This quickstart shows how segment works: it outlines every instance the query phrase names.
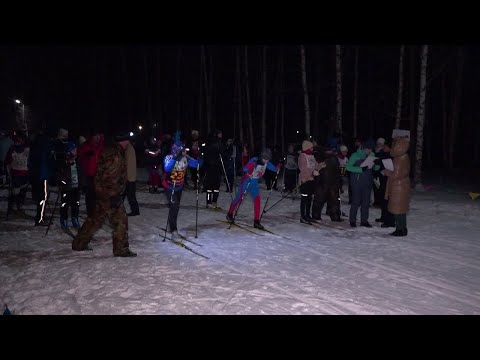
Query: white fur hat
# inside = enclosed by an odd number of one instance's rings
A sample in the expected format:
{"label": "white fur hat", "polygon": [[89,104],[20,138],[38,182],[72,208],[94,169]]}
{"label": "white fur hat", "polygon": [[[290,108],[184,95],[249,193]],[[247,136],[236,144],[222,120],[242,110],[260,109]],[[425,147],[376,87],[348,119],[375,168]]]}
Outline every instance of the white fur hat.
{"label": "white fur hat", "polygon": [[385,143],[385,139],[383,138],[378,138],[376,142],[376,144],[379,144],[384,145]]}

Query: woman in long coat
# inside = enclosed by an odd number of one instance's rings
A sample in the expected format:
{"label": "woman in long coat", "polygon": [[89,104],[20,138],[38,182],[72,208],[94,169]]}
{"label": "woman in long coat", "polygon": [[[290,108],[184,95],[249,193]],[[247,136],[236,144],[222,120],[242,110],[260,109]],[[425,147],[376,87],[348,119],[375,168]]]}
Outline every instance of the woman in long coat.
{"label": "woman in long coat", "polygon": [[409,209],[410,195],[410,180],[409,176],[410,170],[410,160],[407,153],[410,144],[407,138],[394,138],[390,154],[393,159],[393,164],[394,170],[392,171],[385,169],[384,174],[388,176],[385,197],[388,201],[388,211],[395,216],[396,230],[389,235],[396,236],[405,236],[408,234],[406,220],[406,215]]}

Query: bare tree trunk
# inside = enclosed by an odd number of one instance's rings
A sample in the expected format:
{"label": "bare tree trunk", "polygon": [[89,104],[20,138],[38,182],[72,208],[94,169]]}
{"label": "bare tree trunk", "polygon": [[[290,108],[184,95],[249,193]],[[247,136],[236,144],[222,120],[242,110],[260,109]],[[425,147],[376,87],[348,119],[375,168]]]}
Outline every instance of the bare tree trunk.
{"label": "bare tree trunk", "polygon": [[353,135],[356,139],[357,135],[357,121],[358,95],[357,97],[358,91],[358,62],[359,50],[359,46],[355,46],[355,56],[354,77],[354,95],[353,116]]}
{"label": "bare tree trunk", "polygon": [[446,79],[445,74],[442,74],[441,85],[442,107],[442,138],[443,138],[442,142],[443,146],[442,145],[443,155],[443,164],[446,165],[448,164],[448,159],[447,136],[448,121],[447,102],[447,96]]}
{"label": "bare tree trunk", "polygon": [[238,91],[239,91],[237,82],[235,79],[234,89],[233,108],[232,106],[233,114],[233,139],[237,138],[236,137],[238,120]]}
{"label": "bare tree trunk", "polygon": [[205,52],[205,45],[201,45],[201,62],[203,71],[204,79],[204,88],[206,96],[206,107],[207,113],[206,117],[207,123],[207,134],[210,134],[211,130],[211,97],[209,81],[207,73],[206,55]]}
{"label": "bare tree trunk", "polygon": [[239,136],[242,143],[243,145],[244,139],[243,123],[242,104],[243,104],[242,99],[243,98],[242,93],[243,95],[241,80],[241,63],[240,50],[240,46],[236,46],[236,81],[238,88],[238,114],[239,132]]}
{"label": "bare tree trunk", "polygon": [[410,110],[409,108],[410,126],[410,139],[411,137],[410,148],[411,159],[412,168],[415,163],[416,152],[415,149],[416,140],[415,125],[415,121],[416,95],[416,85],[415,87],[416,79],[416,67],[417,51],[415,46],[410,46],[410,75],[409,88],[410,86],[409,96]]}
{"label": "bare tree trunk", "polygon": [[308,140],[309,139],[310,133],[310,113],[309,102],[307,82],[306,72],[306,68],[305,49],[304,45],[300,45],[301,64],[302,82],[304,93],[304,99],[305,121],[305,136]]}
{"label": "bare tree trunk", "polygon": [[[286,150],[285,125],[285,107],[284,109],[285,101],[283,91],[284,91],[283,82],[284,81],[282,81],[280,107],[280,119],[281,139],[282,153],[284,154]],[[283,64],[282,66],[282,75],[283,73]]]}
{"label": "bare tree trunk", "polygon": [[198,109],[198,124],[200,133],[203,135],[204,128],[203,127],[203,118],[202,114],[203,110],[203,85],[204,87],[203,80],[203,68],[204,56],[202,50],[200,56],[199,87]]}
{"label": "bare tree trunk", "polygon": [[456,139],[457,130],[457,126],[461,109],[460,107],[462,95],[462,91],[463,75],[465,58],[464,47],[459,47],[457,51],[457,70],[456,75],[454,95],[451,116],[450,128],[449,135],[450,139],[449,144],[449,168],[453,170],[454,164],[454,154]]}
{"label": "bare tree trunk", "polygon": [[342,131],[342,49],[341,45],[336,45],[336,114],[337,130],[341,135]]}
{"label": "bare tree trunk", "polygon": [[320,99],[320,92],[317,88],[314,99],[314,111],[312,119],[313,119],[313,135],[318,141],[319,131],[319,123]]}
{"label": "bare tree trunk", "polygon": [[124,50],[124,52],[122,52],[121,67],[123,82],[123,97],[122,101],[125,105],[125,109],[127,117],[128,125],[130,129],[134,128],[133,120],[131,114],[132,114],[131,109],[131,103],[128,99],[129,80],[127,68],[127,54]]}
{"label": "bare tree trunk", "polygon": [[150,77],[147,59],[147,55],[146,50],[143,55],[144,68],[145,82],[145,91],[146,93],[145,98],[146,120],[146,124],[143,124],[144,128],[146,129],[150,129],[151,127],[152,118],[151,113],[151,98],[150,100],[151,94],[149,84],[149,77]]}
{"label": "bare tree trunk", "polygon": [[[369,136],[372,136],[374,131],[374,120],[373,111],[374,113],[373,106],[373,101],[374,97],[373,92],[373,86],[371,81],[368,81],[367,88],[367,94],[368,98],[367,102],[368,106],[368,112]],[[368,64],[368,79],[372,79],[372,65]]]}
{"label": "bare tree trunk", "polygon": [[395,129],[399,129],[400,127],[402,105],[403,93],[403,66],[404,50],[405,46],[401,44],[400,51],[399,72],[399,86],[397,102],[397,108],[395,125]]}
{"label": "bare tree trunk", "polygon": [[279,79],[280,87],[279,85],[280,97],[280,116],[281,146],[282,152],[284,155],[285,151],[286,141],[285,137],[285,133],[284,100],[284,61],[283,52],[281,52],[279,61],[280,73]]}
{"label": "bare tree trunk", "polygon": [[215,123],[215,127],[216,129],[216,121],[212,121],[215,119],[215,94],[213,90],[213,72],[214,74],[213,68],[214,70],[213,63],[213,54],[214,54],[212,46],[209,46],[209,55],[207,56],[208,60],[208,65],[209,70],[208,75],[208,93],[210,112],[210,124],[211,124]]}
{"label": "bare tree trunk", "polygon": [[274,130],[273,143],[274,145],[278,144],[278,125],[279,123],[278,119],[279,115],[280,99],[279,89],[280,85],[280,62],[279,60],[275,79],[275,85],[273,94],[274,98]]}
{"label": "bare tree trunk", "polygon": [[[158,93],[156,96],[156,100],[155,102],[156,104],[158,124],[157,130],[159,131],[163,131],[165,130],[164,126],[162,108],[162,95],[163,97],[162,86],[163,82],[161,76],[161,69],[163,69],[163,67],[161,63],[162,56],[160,51],[157,51],[156,54],[155,62],[157,66],[157,74],[158,78],[157,82],[159,85],[158,89]],[[133,112],[132,115],[133,117]]]}
{"label": "bare tree trunk", "polygon": [[420,86],[420,94],[418,115],[417,130],[416,153],[415,180],[415,185],[421,185],[422,181],[422,170],[423,148],[423,135],[425,116],[424,117],[426,94],[426,77],[427,71],[428,49],[428,45],[423,45],[421,55],[421,63]]}
{"label": "bare tree trunk", "polygon": [[177,107],[176,112],[177,116],[176,123],[176,129],[180,131],[181,115],[181,101],[180,80],[180,72],[181,64],[182,50],[181,46],[178,46],[177,51],[177,69],[176,74],[177,82],[176,80],[177,100]]}
{"label": "bare tree trunk", "polygon": [[251,154],[255,152],[254,145],[254,140],[253,123],[251,106],[250,95],[249,85],[248,66],[248,47],[246,44],[244,47],[244,53],[245,61],[244,65],[245,77],[246,103],[247,101],[247,111],[249,131],[250,143],[250,152]]}
{"label": "bare tree trunk", "polygon": [[262,46],[262,83],[263,84],[262,89],[262,96],[263,100],[262,111],[262,137],[261,139],[262,149],[266,149],[266,116],[267,98],[267,94],[266,89],[267,85],[267,80],[266,73],[267,75],[266,60],[266,46]]}

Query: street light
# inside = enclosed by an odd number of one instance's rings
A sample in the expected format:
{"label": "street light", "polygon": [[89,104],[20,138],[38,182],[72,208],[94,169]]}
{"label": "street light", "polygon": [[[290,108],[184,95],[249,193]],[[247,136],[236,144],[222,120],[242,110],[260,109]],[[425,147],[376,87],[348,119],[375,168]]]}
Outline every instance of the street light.
{"label": "street light", "polygon": [[22,119],[24,130],[26,131],[27,137],[28,135],[28,129],[25,118],[25,105],[21,100],[17,99],[14,100],[16,104],[22,104]]}
{"label": "street light", "polygon": [[138,128],[141,132],[142,129],[142,126],[140,125],[139,124]]}

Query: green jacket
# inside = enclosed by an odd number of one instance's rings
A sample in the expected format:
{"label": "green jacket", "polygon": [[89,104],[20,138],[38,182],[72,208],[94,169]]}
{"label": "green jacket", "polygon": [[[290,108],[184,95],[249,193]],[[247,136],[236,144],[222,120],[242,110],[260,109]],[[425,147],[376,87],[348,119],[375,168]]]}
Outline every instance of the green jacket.
{"label": "green jacket", "polygon": [[[356,161],[365,159],[367,156],[363,149],[359,148],[356,152],[352,154],[348,162],[347,163],[346,170],[352,173],[361,173],[363,172],[360,166],[355,163],[358,162]],[[374,156],[374,152],[371,152],[369,156]]]}

